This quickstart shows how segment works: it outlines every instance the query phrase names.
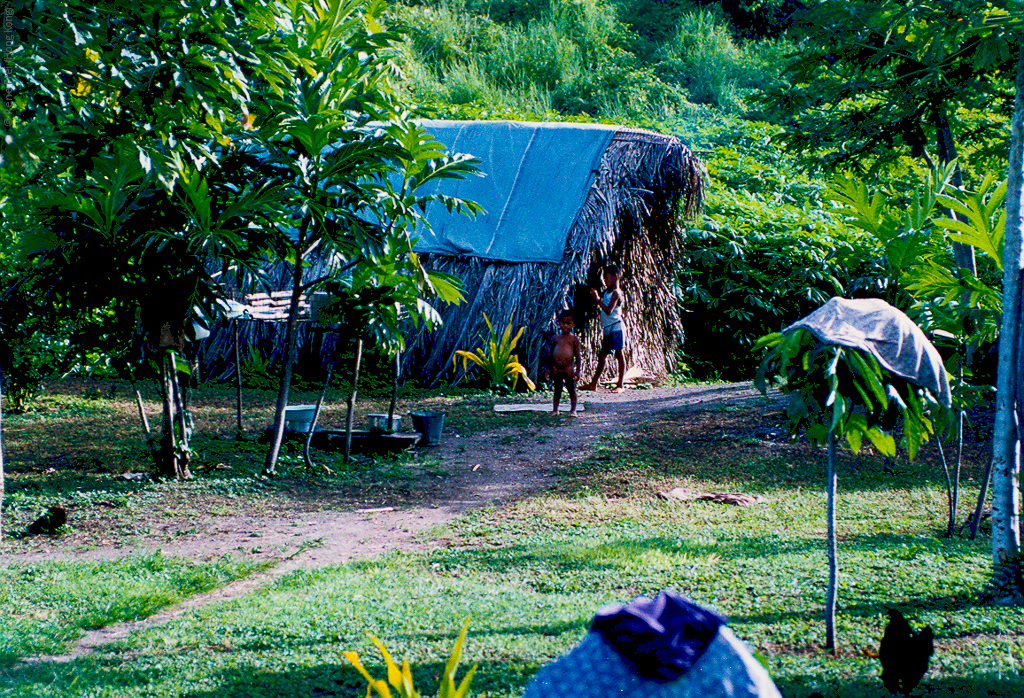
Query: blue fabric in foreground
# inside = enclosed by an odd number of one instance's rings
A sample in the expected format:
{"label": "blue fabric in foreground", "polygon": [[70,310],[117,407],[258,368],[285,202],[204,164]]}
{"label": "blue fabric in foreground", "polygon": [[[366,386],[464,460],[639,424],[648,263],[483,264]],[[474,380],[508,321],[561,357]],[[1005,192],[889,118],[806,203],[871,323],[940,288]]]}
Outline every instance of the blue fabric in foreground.
{"label": "blue fabric in foreground", "polygon": [[430,227],[420,226],[415,232],[417,251],[513,262],[561,262],[564,256],[568,235],[587,199],[600,161],[619,127],[597,124],[449,121],[423,120],[424,128],[450,152],[470,154],[480,159],[484,176],[441,180],[423,186],[419,194],[441,194],[474,201],[486,210],[475,218],[449,212],[443,204],[435,202],[427,206],[425,217]]}
{"label": "blue fabric in foreground", "polygon": [[699,606],[673,591],[666,589],[653,598],[640,596],[626,604],[604,607],[596,614],[591,629],[600,633],[613,648],[632,663],[640,676],[648,679],[671,680],[683,674],[695,663],[718,632],[719,627],[725,623],[724,619],[715,613]]}

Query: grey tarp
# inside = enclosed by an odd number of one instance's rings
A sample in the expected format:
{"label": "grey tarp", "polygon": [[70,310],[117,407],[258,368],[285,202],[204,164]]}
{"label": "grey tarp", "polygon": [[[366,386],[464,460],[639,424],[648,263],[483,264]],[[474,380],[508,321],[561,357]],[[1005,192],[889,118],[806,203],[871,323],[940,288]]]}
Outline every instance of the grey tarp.
{"label": "grey tarp", "polygon": [[873,355],[881,365],[894,374],[920,387],[928,389],[944,405],[951,406],[951,396],[948,378],[941,356],[919,327],[901,311],[879,299],[845,299],[836,297],[831,299],[821,307],[783,330],[784,334],[800,328],[812,332],[821,342],[859,349]]}
{"label": "grey tarp", "polygon": [[483,177],[471,177],[464,180],[444,180],[421,188],[420,193],[439,193],[475,201],[487,212],[474,218],[449,213],[442,204],[433,203],[428,206],[425,216],[432,230],[422,227],[414,233],[419,239],[415,250],[454,256],[470,256],[509,262],[559,262],[563,259],[567,237],[587,197],[602,156],[619,128],[605,125],[533,123],[502,121],[483,122],[424,120],[422,126],[451,152],[470,154],[482,160]]}

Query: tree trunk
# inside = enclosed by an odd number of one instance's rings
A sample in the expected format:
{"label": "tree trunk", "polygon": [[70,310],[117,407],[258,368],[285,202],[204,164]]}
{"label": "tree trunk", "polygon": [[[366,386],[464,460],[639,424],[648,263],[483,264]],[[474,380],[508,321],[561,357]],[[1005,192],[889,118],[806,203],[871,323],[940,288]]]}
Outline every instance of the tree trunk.
{"label": "tree trunk", "polygon": [[837,529],[836,503],[837,495],[836,452],[836,441],[834,433],[830,429],[828,437],[827,498],[827,509],[828,527],[827,538],[829,569],[829,573],[826,604],[826,649],[831,651],[834,656],[837,652],[836,615],[838,588]]}
{"label": "tree trunk", "polygon": [[2,540],[3,532],[2,505],[4,499],[5,487],[5,476],[3,452],[3,405],[2,382],[3,378],[2,371],[2,367],[0,367],[0,540]]}
{"label": "tree trunk", "polygon": [[276,407],[272,443],[265,462],[263,474],[269,476],[274,474],[283,438],[286,412],[295,363],[297,359],[298,339],[297,335],[298,319],[303,280],[303,263],[302,250],[304,246],[304,235],[300,235],[299,241],[296,245],[296,262],[294,266],[292,296],[290,300],[285,343],[286,347],[286,358],[282,373],[282,379]]}
{"label": "tree trunk", "polygon": [[168,352],[162,350],[160,359],[161,373],[161,394],[163,406],[162,413],[163,413],[161,446],[158,454],[158,473],[160,477],[177,479],[179,474],[177,460],[177,445],[175,434],[176,402],[174,398],[171,373],[176,367],[169,367],[170,357]]}
{"label": "tree trunk", "polygon": [[[325,397],[332,376],[333,368],[333,360],[328,365],[327,374],[323,384],[322,389],[316,404],[311,424],[304,441],[303,450],[303,454],[304,460],[308,468],[312,469],[315,465],[311,458],[311,444]],[[329,467],[323,466],[328,473],[334,473]]]}
{"label": "tree trunk", "polygon": [[1022,260],[1022,197],[1024,193],[1024,50],[1021,50],[1017,65],[1015,110],[1011,126],[1011,139],[1006,200],[1007,211],[1005,233],[1003,295],[1003,317],[999,343],[996,414],[993,441],[992,480],[992,548],[993,562],[997,565],[1020,550],[1019,504],[1020,438],[1017,427],[1020,406],[1019,383],[1024,367],[1021,362]]}
{"label": "tree trunk", "polygon": [[350,462],[351,456],[351,445],[354,417],[354,410],[357,393],[357,389],[363,346],[363,339],[360,337],[357,341],[356,351],[353,374],[350,392],[347,404],[346,427],[346,435],[344,455],[344,461],[346,465]]}
{"label": "tree trunk", "polygon": [[177,367],[177,356],[171,351],[170,356],[171,369],[170,374],[174,402],[177,412],[177,419],[179,431],[179,447],[175,463],[176,479],[182,480],[191,478],[189,467],[191,453],[189,440],[191,427],[188,423],[189,417],[185,399],[179,382]]}
{"label": "tree trunk", "polygon": [[956,516],[955,512],[956,508],[956,496],[954,492],[954,486],[948,465],[941,442],[942,436],[937,434],[935,441],[943,468],[946,483],[948,511],[946,538],[952,538],[955,530]]}
{"label": "tree trunk", "polygon": [[392,426],[396,409],[398,391],[401,372],[401,353],[396,353],[394,361],[393,387],[387,418],[387,431],[392,431]]}

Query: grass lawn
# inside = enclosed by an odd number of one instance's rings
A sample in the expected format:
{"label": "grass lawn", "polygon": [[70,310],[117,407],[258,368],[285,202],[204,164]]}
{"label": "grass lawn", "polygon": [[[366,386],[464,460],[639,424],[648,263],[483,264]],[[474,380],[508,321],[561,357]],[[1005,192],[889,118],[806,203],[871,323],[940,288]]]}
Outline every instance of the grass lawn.
{"label": "grass lawn", "polygon": [[[161,595],[190,593],[215,578],[244,575],[226,559],[192,566],[152,557],[112,563],[43,563],[9,566],[0,571],[0,696],[364,696],[365,683],[339,652],[354,649],[379,678],[383,666],[366,633],[377,635],[396,657],[410,660],[416,684],[427,694],[434,690],[448,653],[466,618],[471,621],[464,663],[478,664],[473,695],[518,696],[537,669],[581,640],[598,606],[670,587],[722,612],[735,632],[765,656],[783,695],[804,698],[815,691],[842,698],[887,695],[878,676],[881,667],[863,651],[877,649],[889,607],[900,607],[915,626],[931,625],[937,637],[931,669],[913,696],[1024,696],[1024,609],[994,605],[983,595],[990,569],[988,540],[943,539],[946,501],[941,471],[927,459],[890,468],[874,456],[843,456],[840,465],[840,587],[838,628],[841,650],[836,658],[821,650],[826,577],[824,456],[804,446],[754,439],[735,433],[754,416],[742,410],[727,414],[689,413],[657,420],[636,435],[612,437],[590,460],[565,471],[558,490],[513,504],[476,510],[435,535],[446,544],[432,553],[394,555],[319,571],[295,572],[243,598],[198,609],[162,626],[149,628],[66,663],[16,661],[55,646],[82,628],[104,623],[81,607],[113,602],[103,589],[162,585]],[[695,490],[757,494],[767,501],[748,508],[705,502],[663,502],[655,493],[678,485]],[[962,501],[968,504],[977,496],[976,467],[966,469]],[[126,615],[150,613],[143,598]]]}

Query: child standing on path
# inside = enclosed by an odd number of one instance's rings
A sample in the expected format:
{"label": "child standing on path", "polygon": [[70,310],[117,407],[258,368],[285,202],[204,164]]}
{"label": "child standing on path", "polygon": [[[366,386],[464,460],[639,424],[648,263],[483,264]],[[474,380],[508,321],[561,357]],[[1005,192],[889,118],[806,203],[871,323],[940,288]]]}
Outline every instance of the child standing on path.
{"label": "child standing on path", "polygon": [[591,296],[599,307],[603,338],[598,360],[598,364],[592,381],[580,387],[581,390],[597,391],[597,385],[605,366],[606,357],[614,351],[618,367],[618,379],[615,393],[621,393],[624,389],[625,360],[623,352],[624,338],[624,329],[621,316],[623,299],[619,283],[619,268],[615,265],[608,265],[604,271],[604,290],[600,295],[597,289],[591,289]]}
{"label": "child standing on path", "polygon": [[551,353],[551,369],[554,389],[553,406],[552,416],[557,416],[563,385],[567,388],[571,402],[569,416],[573,417],[577,416],[577,400],[576,377],[579,372],[582,353],[582,346],[580,341],[574,333],[574,318],[571,310],[563,310],[559,315],[559,321],[560,333],[555,335],[552,340]]}

